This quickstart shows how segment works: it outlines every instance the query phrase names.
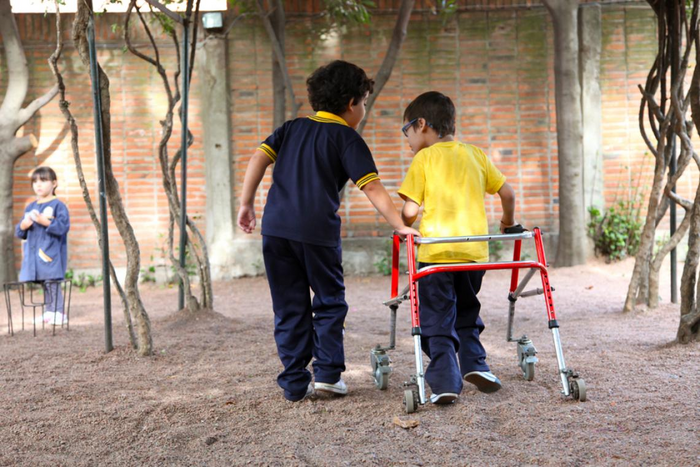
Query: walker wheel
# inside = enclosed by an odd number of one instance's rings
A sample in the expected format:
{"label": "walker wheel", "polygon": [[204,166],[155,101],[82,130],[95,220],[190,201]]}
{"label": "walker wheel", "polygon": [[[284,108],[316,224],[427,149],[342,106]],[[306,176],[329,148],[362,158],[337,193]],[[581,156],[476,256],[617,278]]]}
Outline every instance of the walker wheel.
{"label": "walker wheel", "polygon": [[570,392],[573,398],[578,401],[582,402],[586,401],[586,385],[584,380],[579,378],[570,380]]}
{"label": "walker wheel", "polygon": [[523,371],[523,376],[526,381],[533,381],[535,376],[535,366],[534,362],[530,362],[528,363],[527,363]]}
{"label": "walker wheel", "polygon": [[388,386],[389,377],[389,373],[385,371],[382,371],[382,367],[380,366],[375,369],[374,376],[375,384],[379,390],[386,390]]}
{"label": "walker wheel", "polygon": [[404,392],[404,404],[406,413],[414,413],[417,408],[417,400],[418,398],[415,390],[411,389],[406,389]]}

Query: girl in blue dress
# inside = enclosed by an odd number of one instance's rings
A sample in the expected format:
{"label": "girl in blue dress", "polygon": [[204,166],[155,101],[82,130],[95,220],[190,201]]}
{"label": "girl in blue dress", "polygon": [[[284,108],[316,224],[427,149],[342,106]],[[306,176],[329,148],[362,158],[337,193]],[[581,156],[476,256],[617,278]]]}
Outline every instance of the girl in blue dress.
{"label": "girl in blue dress", "polygon": [[63,295],[60,284],[51,282],[63,280],[67,269],[67,234],[70,227],[69,214],[66,205],[56,197],[57,177],[55,171],[48,167],[39,167],[31,174],[32,187],[37,199],[26,207],[23,219],[16,227],[15,232],[17,237],[23,240],[23,260],[20,275],[20,282],[37,282],[43,284],[46,305],[43,317],[44,322],[59,325],[64,323]]}

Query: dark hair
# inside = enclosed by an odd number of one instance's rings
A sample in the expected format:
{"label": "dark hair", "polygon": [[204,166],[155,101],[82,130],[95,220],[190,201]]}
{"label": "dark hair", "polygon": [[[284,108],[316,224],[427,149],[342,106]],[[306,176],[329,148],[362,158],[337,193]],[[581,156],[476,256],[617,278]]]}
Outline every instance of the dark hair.
{"label": "dark hair", "polygon": [[306,80],[309,101],[314,111],[326,111],[338,115],[343,113],[352,98],[353,105],[357,105],[365,95],[373,92],[374,80],[368,78],[363,69],[351,63],[340,60],[336,60],[315,70]]}
{"label": "dark hair", "polygon": [[[55,172],[52,168],[43,166],[39,167],[32,172],[31,179],[32,183],[38,180],[47,181],[57,181],[57,176]],[[55,196],[55,187],[52,193]]]}
{"label": "dark hair", "polygon": [[[455,107],[452,101],[448,96],[436,91],[429,91],[418,96],[409,104],[405,110],[403,118],[404,122],[409,122],[415,119],[421,118],[425,119],[427,124],[437,132],[442,137],[455,134],[455,128],[456,112]],[[415,128],[417,122],[413,124]]]}

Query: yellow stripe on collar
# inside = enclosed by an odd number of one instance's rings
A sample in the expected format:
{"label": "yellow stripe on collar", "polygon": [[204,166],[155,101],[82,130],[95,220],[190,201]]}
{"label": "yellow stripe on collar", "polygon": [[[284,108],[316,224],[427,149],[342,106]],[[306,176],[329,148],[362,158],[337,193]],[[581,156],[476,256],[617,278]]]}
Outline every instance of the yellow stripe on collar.
{"label": "yellow stripe on collar", "polygon": [[316,121],[321,121],[325,120],[328,123],[332,123],[329,120],[335,123],[339,123],[346,126],[349,126],[345,120],[341,117],[329,112],[323,111],[318,111],[315,116],[311,116],[310,118]]}
{"label": "yellow stripe on collar", "polygon": [[37,201],[37,204],[44,204],[54,200],[57,199],[57,196],[54,195],[49,198],[43,200]]}

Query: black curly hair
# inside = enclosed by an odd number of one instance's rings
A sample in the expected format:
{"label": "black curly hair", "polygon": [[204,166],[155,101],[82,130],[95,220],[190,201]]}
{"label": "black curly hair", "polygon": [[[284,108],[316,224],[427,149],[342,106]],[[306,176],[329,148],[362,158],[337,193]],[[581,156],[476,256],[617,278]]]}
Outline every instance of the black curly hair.
{"label": "black curly hair", "polygon": [[373,92],[374,80],[368,78],[363,69],[351,63],[340,60],[336,60],[319,68],[312,73],[306,81],[309,101],[314,111],[326,111],[338,115],[343,113],[352,98],[355,106],[365,95]]}
{"label": "black curly hair", "polygon": [[[454,104],[448,96],[436,91],[429,91],[418,96],[408,105],[404,112],[403,121],[409,122],[415,119],[421,118],[425,119],[429,127],[433,128],[441,137],[455,134],[455,128],[456,112]],[[412,125],[415,129],[416,122]]]}

